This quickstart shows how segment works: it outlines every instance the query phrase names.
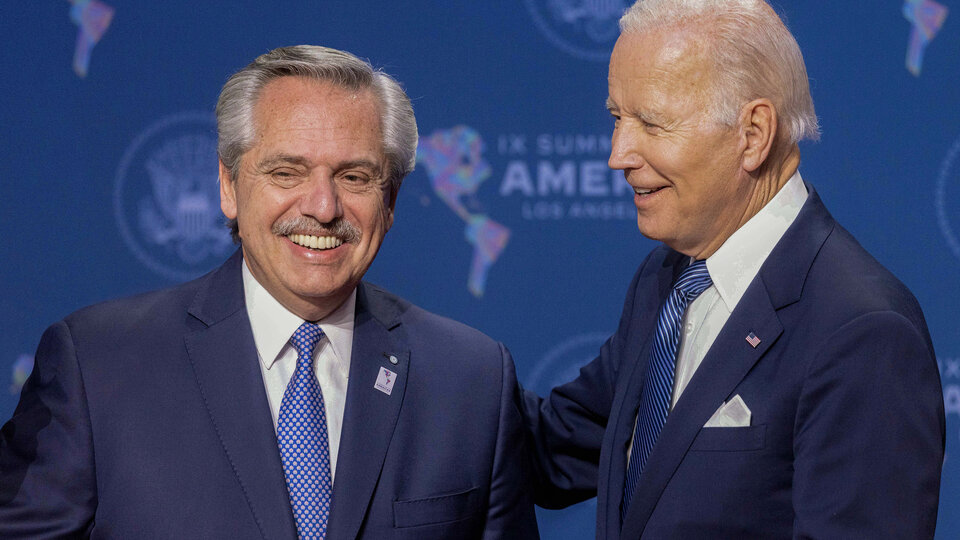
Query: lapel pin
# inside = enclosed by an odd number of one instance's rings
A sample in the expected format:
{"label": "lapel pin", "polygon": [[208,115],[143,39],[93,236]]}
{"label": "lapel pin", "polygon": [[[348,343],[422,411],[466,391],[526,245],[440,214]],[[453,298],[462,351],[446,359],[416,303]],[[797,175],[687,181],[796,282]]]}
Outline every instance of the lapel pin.
{"label": "lapel pin", "polygon": [[755,348],[760,344],[761,340],[760,338],[756,336],[753,332],[750,332],[748,336],[745,338],[748,343],[754,348]]}
{"label": "lapel pin", "polygon": [[389,396],[391,393],[397,377],[396,373],[393,372],[381,366],[374,388]]}
{"label": "lapel pin", "polygon": [[399,363],[399,359],[394,355],[390,355],[386,353],[382,353],[388,360],[391,364],[396,365]]}

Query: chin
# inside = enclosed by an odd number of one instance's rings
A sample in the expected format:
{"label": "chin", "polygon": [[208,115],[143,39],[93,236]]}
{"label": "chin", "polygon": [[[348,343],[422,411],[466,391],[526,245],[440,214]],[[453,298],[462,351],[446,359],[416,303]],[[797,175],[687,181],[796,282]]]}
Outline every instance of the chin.
{"label": "chin", "polygon": [[336,284],[329,283],[303,287],[300,292],[300,295],[307,298],[320,299],[326,299],[333,298],[339,295],[347,295],[356,287],[357,283],[341,282]]}
{"label": "chin", "polygon": [[645,237],[652,240],[657,241],[663,241],[663,235],[657,233],[657,231],[655,227],[646,226],[638,220],[637,226],[640,233]]}

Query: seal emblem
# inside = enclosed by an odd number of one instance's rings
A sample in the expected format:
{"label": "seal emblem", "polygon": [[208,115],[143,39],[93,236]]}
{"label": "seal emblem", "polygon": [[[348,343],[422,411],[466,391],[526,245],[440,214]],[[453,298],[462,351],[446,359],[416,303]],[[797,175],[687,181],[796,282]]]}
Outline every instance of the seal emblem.
{"label": "seal emblem", "polygon": [[957,220],[958,212],[960,212],[960,172],[957,167],[957,158],[960,151],[960,138],[958,138],[948,152],[941,166],[935,190],[935,207],[939,226],[950,249],[955,256],[960,260],[960,224]]}
{"label": "seal emblem", "polygon": [[614,43],[619,35],[618,21],[628,7],[623,0],[524,0],[530,14],[539,29],[552,44],[572,56],[591,61],[607,62]]}
{"label": "seal emblem", "polygon": [[589,332],[572,336],[556,345],[539,361],[531,372],[525,387],[535,391],[542,396],[546,395],[555,387],[571,381],[576,378],[581,368],[595,358],[599,353],[600,348],[611,334],[607,332]]}
{"label": "seal emblem", "polygon": [[175,280],[191,279],[219,264],[234,247],[219,207],[215,121],[210,113],[180,113],[158,121],[138,136],[125,152],[116,175],[114,197],[115,214],[121,234],[129,248],[143,264],[162,276]]}

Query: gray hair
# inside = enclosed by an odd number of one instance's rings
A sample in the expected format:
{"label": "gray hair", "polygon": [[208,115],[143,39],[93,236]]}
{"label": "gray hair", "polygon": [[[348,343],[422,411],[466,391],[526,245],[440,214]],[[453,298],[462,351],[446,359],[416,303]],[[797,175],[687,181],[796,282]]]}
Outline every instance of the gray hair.
{"label": "gray hair", "polygon": [[[272,81],[285,76],[305,77],[328,82],[345,89],[357,91],[370,89],[379,101],[384,153],[388,162],[387,173],[393,196],[397,193],[403,180],[415,167],[418,136],[416,122],[410,100],[396,80],[382,71],[373,68],[370,63],[344,51],[319,46],[299,45],[275,49],[259,57],[229,78],[221,91],[216,107],[218,138],[218,157],[234,180],[242,157],[253,145],[256,133],[254,110],[263,88]],[[235,218],[227,222],[235,241],[239,240],[238,228]]]}
{"label": "gray hair", "polygon": [[804,139],[819,140],[819,127],[810,93],[807,72],[798,44],[775,11],[764,0],[638,0],[620,19],[621,31],[626,34],[638,34],[693,25],[706,30],[703,34],[707,41],[705,48],[713,66],[713,75],[716,83],[712,98],[712,117],[720,124],[731,126],[735,124],[743,105],[757,98],[769,98],[776,108],[780,122],[778,133],[781,148],[794,144]]}

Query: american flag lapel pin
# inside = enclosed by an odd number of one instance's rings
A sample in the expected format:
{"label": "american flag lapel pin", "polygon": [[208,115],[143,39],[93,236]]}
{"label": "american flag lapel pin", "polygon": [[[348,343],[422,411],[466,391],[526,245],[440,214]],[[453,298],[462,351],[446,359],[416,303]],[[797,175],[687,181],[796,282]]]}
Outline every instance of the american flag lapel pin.
{"label": "american flag lapel pin", "polygon": [[754,348],[755,348],[760,344],[761,340],[760,338],[756,336],[752,331],[745,338],[748,343]]}

